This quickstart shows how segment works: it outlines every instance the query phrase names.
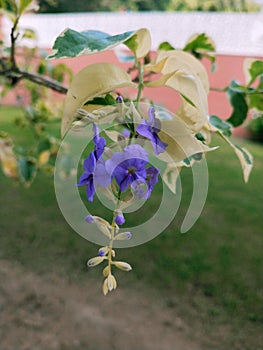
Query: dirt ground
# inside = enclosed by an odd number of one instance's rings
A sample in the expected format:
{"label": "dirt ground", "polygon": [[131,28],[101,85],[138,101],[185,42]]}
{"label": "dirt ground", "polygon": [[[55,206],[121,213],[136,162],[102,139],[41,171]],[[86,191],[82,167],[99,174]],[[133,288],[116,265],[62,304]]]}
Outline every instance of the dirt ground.
{"label": "dirt ground", "polygon": [[110,295],[104,297],[98,287],[87,278],[85,285],[77,285],[66,280],[59,276],[52,274],[42,277],[26,270],[21,266],[5,260],[0,260],[0,350],[81,350],[149,350],[202,350],[190,334],[191,329],[176,314],[176,308],[168,308],[155,300],[153,296],[147,297],[138,290],[120,288]]}

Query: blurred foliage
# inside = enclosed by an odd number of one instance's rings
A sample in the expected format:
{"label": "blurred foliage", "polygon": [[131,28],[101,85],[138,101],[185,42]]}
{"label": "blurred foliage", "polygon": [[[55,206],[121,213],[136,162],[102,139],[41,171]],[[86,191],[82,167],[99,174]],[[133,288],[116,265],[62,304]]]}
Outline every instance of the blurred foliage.
{"label": "blurred foliage", "polygon": [[50,132],[49,125],[53,123],[58,119],[61,112],[59,105],[51,91],[50,87],[50,83],[57,85],[64,82],[64,80],[70,81],[72,77],[72,71],[64,64],[60,63],[53,65],[45,59],[47,52],[39,49],[37,46],[37,37],[35,32],[30,28],[19,27],[19,19],[23,13],[37,9],[33,0],[29,0],[11,1],[7,0],[1,0],[1,9],[5,15],[7,15],[13,24],[11,39],[11,43],[2,43],[0,54],[0,98],[3,98],[11,92],[13,101],[23,112],[18,114],[13,121],[13,127],[17,129],[22,134],[27,134],[28,138],[28,142],[23,144],[14,142],[1,122],[0,137],[0,161],[3,171],[6,176],[13,178],[15,182],[19,182],[27,186],[31,184],[39,170],[45,171],[46,174],[52,175],[55,162],[56,154],[59,148],[60,140],[58,133]]}
{"label": "blurred foliage", "polygon": [[263,114],[261,113],[256,113],[258,112],[254,113],[253,112],[251,120],[249,121],[247,125],[247,129],[249,130],[249,136],[251,140],[257,141],[263,143]]}
{"label": "blurred foliage", "polygon": [[175,11],[210,11],[215,12],[213,11],[228,12],[255,12],[260,10],[259,4],[252,0],[170,0],[169,7],[168,5],[168,10]]}
{"label": "blurred foliage", "polygon": [[40,2],[40,12],[56,13],[57,12],[84,12],[107,11],[175,11],[231,11],[236,12],[243,11],[241,12],[260,11],[260,6],[255,1],[251,0],[128,0],[124,2],[120,0],[110,1],[112,0],[90,1],[75,0],[74,2],[68,0],[45,0]]}

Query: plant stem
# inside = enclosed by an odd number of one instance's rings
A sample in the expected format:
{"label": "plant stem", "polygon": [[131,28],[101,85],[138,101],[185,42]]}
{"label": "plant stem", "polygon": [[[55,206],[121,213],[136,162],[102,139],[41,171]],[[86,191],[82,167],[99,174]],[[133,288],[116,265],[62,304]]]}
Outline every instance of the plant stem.
{"label": "plant stem", "polygon": [[138,67],[139,79],[138,91],[136,101],[138,107],[138,105],[140,101],[141,95],[144,85],[143,87],[143,75],[144,71],[143,66],[140,61],[137,62]]}
{"label": "plant stem", "polygon": [[11,44],[10,59],[11,65],[13,70],[15,70],[17,67],[15,55],[15,49],[16,41],[18,37],[18,33],[16,33],[16,31],[20,17],[18,15],[11,30],[11,35],[10,33],[11,40]]}
{"label": "plant stem", "polygon": [[[114,216],[113,216],[111,228],[111,235],[109,244],[108,249],[109,247],[108,257],[108,261],[109,271],[111,274],[111,268],[112,258],[113,244],[115,233],[116,224],[114,220]],[[118,200],[116,204],[116,206],[114,212],[119,208],[119,204],[121,199],[121,191],[119,187],[118,196]]]}

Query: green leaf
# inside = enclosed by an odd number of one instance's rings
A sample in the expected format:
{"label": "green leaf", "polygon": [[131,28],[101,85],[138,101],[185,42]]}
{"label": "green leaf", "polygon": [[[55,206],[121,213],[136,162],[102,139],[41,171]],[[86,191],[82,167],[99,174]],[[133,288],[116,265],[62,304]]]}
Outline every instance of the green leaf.
{"label": "green leaf", "polygon": [[247,116],[248,111],[248,107],[245,98],[244,93],[236,91],[236,87],[240,87],[240,86],[237,82],[233,81],[232,81],[230,85],[228,86],[227,91],[228,96],[231,104],[233,108],[233,111],[229,119],[227,119],[227,122],[231,123],[235,128],[243,123]]}
{"label": "green leaf", "polygon": [[158,51],[161,50],[167,51],[176,49],[168,42],[166,41],[161,43],[160,44],[158,48]]}
{"label": "green leaf", "polygon": [[32,158],[20,157],[18,160],[18,164],[19,174],[22,179],[26,184],[30,184],[34,178],[36,174],[36,166],[35,162]]}
{"label": "green leaf", "polygon": [[116,100],[110,94],[106,94],[106,96],[104,97],[96,97],[93,99],[88,101],[86,104],[97,105],[103,106],[110,105],[114,105],[116,104]]}
{"label": "green leaf", "polygon": [[20,2],[18,9],[19,7],[19,12],[20,16],[25,10],[34,10],[38,9],[38,7],[35,3],[34,5],[34,0],[22,0],[18,1]]}
{"label": "green leaf", "polygon": [[260,111],[263,111],[263,94],[261,93],[256,94],[255,92],[255,94],[251,94],[249,97],[249,107],[251,108],[255,108]]}
{"label": "green leaf", "polygon": [[228,137],[232,135],[232,125],[229,123],[225,121],[220,119],[220,118],[215,115],[211,115],[209,119],[209,120],[211,124],[212,125],[222,132],[223,135],[228,136]]}
{"label": "green leaf", "polygon": [[215,59],[216,61],[215,56],[211,54],[211,52],[215,52],[216,48],[214,43],[212,39],[204,33],[200,33],[202,34],[196,34],[192,37],[189,40],[183,49],[185,51],[192,53],[197,59],[201,59],[203,57],[207,57],[213,64],[212,70],[213,68],[214,70]]}
{"label": "green leaf", "polygon": [[[131,31],[116,35],[112,36],[106,33],[99,31],[94,30],[90,30],[82,32],[78,32],[74,30],[68,28],[61,33],[56,39],[51,53],[46,59],[53,59],[74,57],[96,53],[104,51],[113,48],[118,45],[123,43],[127,45],[133,52],[137,53],[138,50],[144,51],[146,43],[144,42],[147,38],[143,40],[144,36],[146,36],[146,32],[149,33],[147,29],[143,29],[136,31]],[[140,51],[138,56],[138,53],[136,57],[142,57]],[[140,40],[143,41],[142,45],[140,44]]]}
{"label": "green leaf", "polygon": [[254,89],[248,89],[253,91],[248,95],[249,99],[249,108],[255,108],[260,111],[263,111],[263,92],[262,94],[263,86],[263,75],[261,75],[258,86]]}
{"label": "green leaf", "polygon": [[49,150],[51,147],[51,142],[49,138],[44,138],[40,140],[38,146],[37,151],[38,149],[38,153],[40,153],[44,151]]}
{"label": "green leaf", "polygon": [[196,34],[192,37],[189,40],[183,49],[184,51],[188,51],[194,53],[199,52],[205,52],[210,51],[208,52],[213,52],[216,50],[215,45],[212,39],[205,34],[206,33],[202,33],[200,34]]}
{"label": "green leaf", "polygon": [[253,62],[248,70],[251,78],[248,85],[250,86],[257,78],[258,77],[263,74],[263,61],[261,61],[257,60]]}

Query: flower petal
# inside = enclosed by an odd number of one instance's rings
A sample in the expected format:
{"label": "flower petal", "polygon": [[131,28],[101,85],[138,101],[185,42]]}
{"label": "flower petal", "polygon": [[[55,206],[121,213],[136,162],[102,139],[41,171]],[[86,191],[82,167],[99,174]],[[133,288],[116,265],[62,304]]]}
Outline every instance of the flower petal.
{"label": "flower petal", "polygon": [[86,172],[93,173],[95,168],[96,163],[96,159],[94,154],[92,151],[90,154],[84,161],[83,167]]}
{"label": "flower petal", "polygon": [[92,202],[93,200],[94,195],[95,193],[95,189],[93,181],[93,175],[90,179],[90,181],[85,185],[87,186],[86,189],[86,195],[89,201]]}
{"label": "flower petal", "polygon": [[107,187],[111,182],[111,176],[106,170],[104,162],[100,161],[98,161],[94,173],[94,182],[95,188],[98,184],[99,185],[103,187]]}

